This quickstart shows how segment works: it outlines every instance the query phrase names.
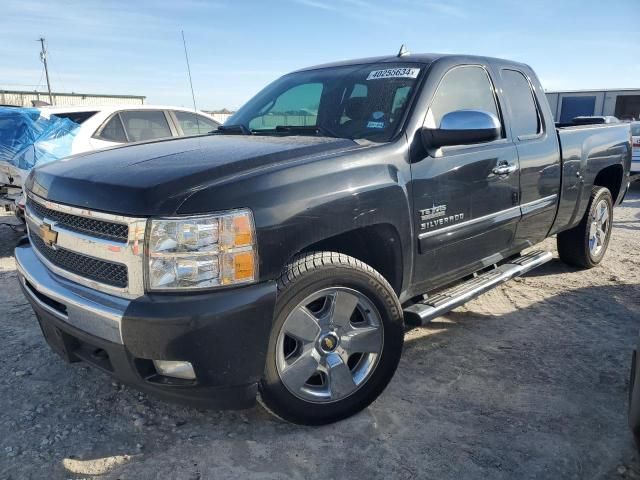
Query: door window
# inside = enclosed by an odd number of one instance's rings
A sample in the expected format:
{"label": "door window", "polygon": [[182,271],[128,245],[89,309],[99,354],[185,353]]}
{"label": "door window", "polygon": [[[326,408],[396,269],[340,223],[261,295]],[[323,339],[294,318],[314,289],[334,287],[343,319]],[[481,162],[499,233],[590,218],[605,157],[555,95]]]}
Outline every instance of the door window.
{"label": "door window", "polygon": [[504,91],[510,111],[511,128],[513,137],[518,137],[537,134],[541,132],[540,118],[531,88],[529,82],[521,72],[513,70],[502,70],[502,75]]}
{"label": "door window", "polygon": [[272,103],[265,106],[258,116],[253,119],[249,122],[249,128],[258,130],[263,129],[272,129],[278,126],[315,126],[317,123],[317,118],[320,101],[323,89],[322,83],[308,83],[298,85],[284,92]]}
{"label": "door window", "polygon": [[446,73],[438,87],[431,105],[427,113],[425,124],[426,128],[439,128],[443,116],[448,113],[459,110],[479,110],[494,114],[499,118],[493,86],[486,71],[481,66],[463,66],[454,68]]}
{"label": "door window", "polygon": [[102,130],[99,136],[100,139],[107,141],[122,143],[126,143],[127,139],[122,123],[118,114],[116,114],[109,121]]}
{"label": "door window", "polygon": [[177,120],[185,136],[205,134],[217,129],[219,125],[215,122],[203,116],[195,114],[191,112],[178,111],[174,111]]}
{"label": "door window", "polygon": [[168,123],[163,111],[148,110],[142,111],[127,111],[119,112],[130,142],[141,141],[170,137],[173,136]]}

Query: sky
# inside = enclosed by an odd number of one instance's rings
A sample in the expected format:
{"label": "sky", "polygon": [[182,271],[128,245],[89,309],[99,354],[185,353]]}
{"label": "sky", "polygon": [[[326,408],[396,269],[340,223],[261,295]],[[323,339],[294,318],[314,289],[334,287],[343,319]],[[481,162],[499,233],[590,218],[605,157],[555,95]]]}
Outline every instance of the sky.
{"label": "sky", "polygon": [[181,34],[185,32],[197,105],[198,109],[238,108],[265,85],[287,72],[307,66],[340,60],[397,53],[403,42],[411,52],[463,53],[501,57],[527,63],[535,69],[545,89],[640,88],[640,24],[637,20],[640,0],[593,1],[589,0],[261,0],[103,1],[3,0],[0,6],[2,25],[0,32],[0,89],[27,90],[46,89],[37,38],[46,37],[52,91],[59,92],[146,95],[146,103],[182,106],[192,105]]}

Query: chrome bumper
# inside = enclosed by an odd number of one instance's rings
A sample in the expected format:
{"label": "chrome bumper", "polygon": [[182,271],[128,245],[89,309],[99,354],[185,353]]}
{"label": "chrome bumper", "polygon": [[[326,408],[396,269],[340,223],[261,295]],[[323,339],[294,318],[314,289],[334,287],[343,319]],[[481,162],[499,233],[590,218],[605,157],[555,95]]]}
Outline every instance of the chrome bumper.
{"label": "chrome bumper", "polygon": [[[29,301],[70,325],[90,334],[115,343],[123,344],[121,325],[124,314],[130,303],[127,299],[108,295],[72,282],[50,272],[37,256],[33,248],[29,244],[18,246],[15,250],[15,257],[19,279],[27,296]],[[62,305],[64,309],[55,308],[54,303]],[[55,302],[46,302],[47,298]]]}

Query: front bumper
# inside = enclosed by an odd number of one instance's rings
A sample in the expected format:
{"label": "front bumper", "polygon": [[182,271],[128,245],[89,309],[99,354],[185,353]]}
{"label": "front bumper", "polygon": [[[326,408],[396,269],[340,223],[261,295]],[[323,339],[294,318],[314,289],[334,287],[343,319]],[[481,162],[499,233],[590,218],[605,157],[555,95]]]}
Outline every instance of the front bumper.
{"label": "front bumper", "polygon": [[[16,247],[15,255],[20,285],[36,314],[46,340],[54,350],[69,362],[84,361],[110,373],[122,382],[169,400],[205,408],[247,408],[254,405],[258,382],[263,373],[276,296],[276,284],[272,282],[222,290],[212,293],[147,295],[131,300],[105,294],[69,281],[49,271],[38,258],[29,244]],[[168,360],[187,361],[192,364],[197,377],[195,381],[176,379],[157,374],[151,360]]]}

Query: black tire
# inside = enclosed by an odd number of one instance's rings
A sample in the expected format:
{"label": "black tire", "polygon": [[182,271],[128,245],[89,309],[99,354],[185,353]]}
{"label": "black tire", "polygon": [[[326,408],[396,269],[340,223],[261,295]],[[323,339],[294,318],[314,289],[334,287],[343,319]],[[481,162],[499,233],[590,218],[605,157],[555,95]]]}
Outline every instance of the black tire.
{"label": "black tire", "polygon": [[[274,323],[270,337],[264,377],[261,382],[259,399],[266,410],[280,418],[296,424],[319,425],[331,423],[348,417],[365,408],[379,396],[392,378],[400,359],[404,340],[404,330],[402,309],[395,293],[390,285],[376,270],[355,258],[335,252],[314,252],[297,256],[286,267],[278,282],[278,297],[275,310]],[[281,379],[277,365],[277,342],[285,321],[294,309],[299,308],[300,303],[311,296],[328,288],[344,288],[354,290],[363,295],[375,308],[382,325],[382,346],[375,365],[355,391],[345,398],[331,402],[320,403],[305,400],[291,393]]]}
{"label": "black tire", "polygon": [[[607,250],[611,235],[613,220],[613,203],[611,193],[606,187],[594,186],[592,189],[591,194],[584,217],[577,226],[569,230],[562,232],[557,235],[557,247],[560,259],[567,264],[582,268],[592,268],[598,265],[602,261]],[[606,202],[608,207],[609,217],[605,234],[606,236],[601,249],[595,255],[590,248],[590,232],[591,226],[596,217],[596,207],[602,201]]]}

